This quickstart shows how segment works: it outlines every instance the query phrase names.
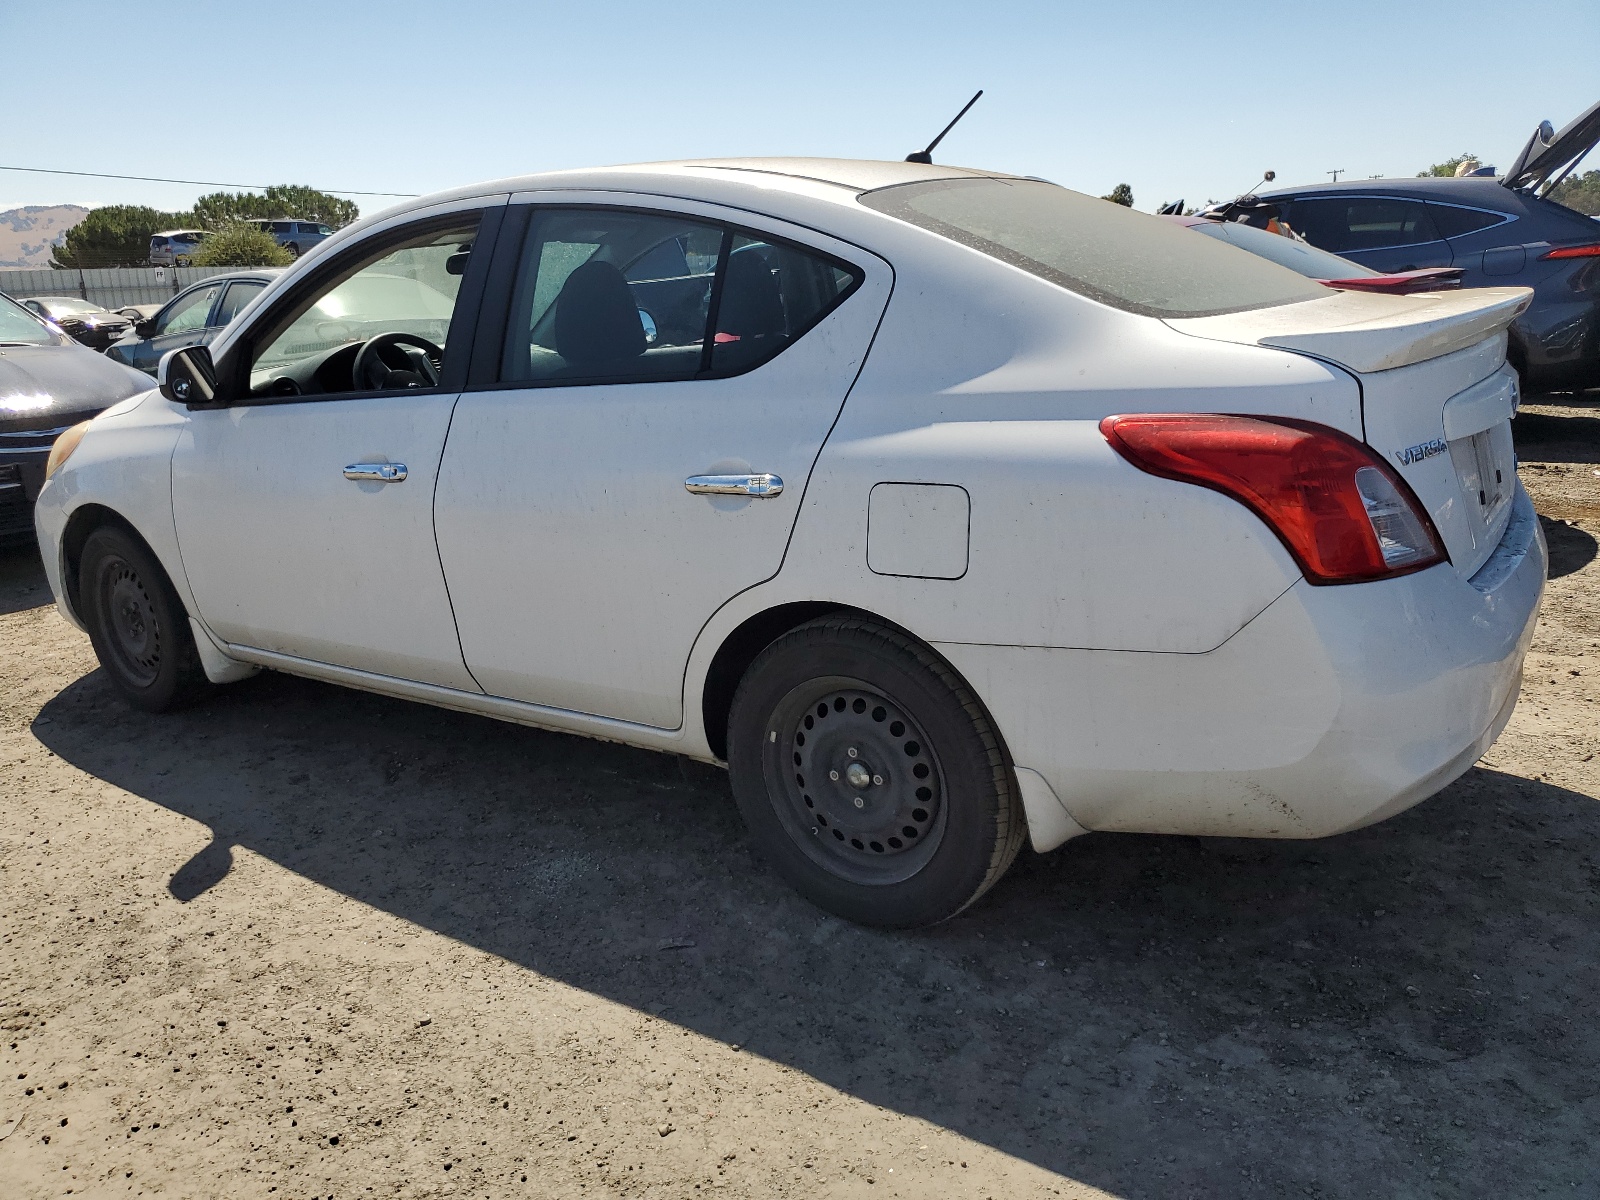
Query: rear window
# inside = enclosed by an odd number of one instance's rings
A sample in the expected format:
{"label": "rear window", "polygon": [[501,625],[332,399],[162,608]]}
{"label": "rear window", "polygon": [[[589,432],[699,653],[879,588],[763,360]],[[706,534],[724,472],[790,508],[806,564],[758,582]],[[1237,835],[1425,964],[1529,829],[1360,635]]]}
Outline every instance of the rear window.
{"label": "rear window", "polygon": [[1289,269],[1222,242],[1198,236],[1176,224],[1039,180],[956,179],[893,186],[865,193],[858,198],[865,205],[995,257],[1074,292],[1125,311],[1164,318],[1198,317],[1269,307],[1326,297],[1328,290]]}

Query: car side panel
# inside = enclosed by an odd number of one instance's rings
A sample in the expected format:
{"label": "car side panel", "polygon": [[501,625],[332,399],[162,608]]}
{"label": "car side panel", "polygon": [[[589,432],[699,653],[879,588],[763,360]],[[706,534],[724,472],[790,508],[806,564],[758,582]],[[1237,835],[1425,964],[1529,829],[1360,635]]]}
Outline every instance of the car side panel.
{"label": "car side panel", "polygon": [[[1274,534],[1242,505],[1215,492],[1146,475],[1116,455],[1097,428],[1100,419],[1115,412],[1166,411],[1274,412],[1306,416],[1360,436],[1359,391],[1352,377],[1308,358],[1262,347],[1198,343],[1158,321],[1108,309],[1012,269],[965,270],[959,262],[897,266],[900,279],[865,367],[814,472],[783,570],[816,599],[836,598],[886,616],[928,640],[1200,653],[1221,644],[1299,578],[1299,570]],[[954,485],[970,494],[970,554],[966,573],[956,580],[906,579],[866,570],[867,519],[871,489],[884,482]]]}
{"label": "car side panel", "polygon": [[186,424],[186,411],[152,391],[135,401],[112,407],[95,420],[65,465],[42,488],[35,507],[35,522],[52,591],[64,616],[81,628],[81,618],[73,610],[63,583],[67,566],[62,559],[62,538],[72,515],[87,505],[101,505],[121,517],[143,538],[167,572],[181,601],[192,616],[197,612],[179,554],[171,504],[170,461],[179,435]]}

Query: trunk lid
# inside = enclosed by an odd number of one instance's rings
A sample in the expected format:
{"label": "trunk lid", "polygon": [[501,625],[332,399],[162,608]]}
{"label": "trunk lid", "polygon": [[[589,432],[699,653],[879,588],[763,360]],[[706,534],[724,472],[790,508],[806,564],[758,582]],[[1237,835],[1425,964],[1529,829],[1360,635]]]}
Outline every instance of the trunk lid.
{"label": "trunk lid", "polygon": [[1196,336],[1290,350],[1343,367],[1357,377],[1362,389],[1363,438],[1404,478],[1429,512],[1457,571],[1470,578],[1494,551],[1509,519],[1516,478],[1510,424],[1520,396],[1516,374],[1505,362],[1508,326],[1527,306],[1533,293],[1524,288],[1495,288],[1417,295],[1395,295],[1343,292],[1316,301],[1220,316],[1167,321],[1174,329]]}
{"label": "trunk lid", "polygon": [[1600,101],[1556,133],[1548,121],[1542,122],[1501,180],[1504,186],[1517,190],[1531,189],[1542,194],[1554,185],[1556,173],[1572,167],[1600,141]]}

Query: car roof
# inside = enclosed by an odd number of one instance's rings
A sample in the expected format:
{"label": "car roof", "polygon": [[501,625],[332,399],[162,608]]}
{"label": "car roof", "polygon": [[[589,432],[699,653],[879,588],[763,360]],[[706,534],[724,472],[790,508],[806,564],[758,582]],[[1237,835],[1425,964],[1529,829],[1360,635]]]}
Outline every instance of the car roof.
{"label": "car roof", "polygon": [[1517,210],[1517,193],[1506,188],[1497,178],[1488,177],[1444,178],[1440,177],[1396,178],[1351,180],[1278,188],[1257,193],[1263,199],[1312,194],[1397,195],[1479,207]]}
{"label": "car roof", "polygon": [[386,211],[393,213],[450,201],[500,193],[590,187],[601,190],[644,185],[651,180],[672,179],[683,182],[745,183],[749,186],[828,198],[840,203],[850,202],[860,193],[894,185],[957,178],[1020,178],[1009,173],[953,166],[892,161],[790,157],[759,158],[700,158],[555,171],[489,180],[423,196]]}
{"label": "car roof", "polygon": [[258,279],[269,280],[283,273],[286,268],[262,267],[223,272],[197,280],[188,286],[192,288],[212,283],[241,279]]}

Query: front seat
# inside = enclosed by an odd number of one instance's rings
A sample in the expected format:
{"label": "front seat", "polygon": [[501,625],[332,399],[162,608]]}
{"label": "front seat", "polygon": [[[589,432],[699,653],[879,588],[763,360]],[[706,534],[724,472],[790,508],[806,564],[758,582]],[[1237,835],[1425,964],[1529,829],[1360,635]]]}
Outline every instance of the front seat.
{"label": "front seat", "polygon": [[566,280],[557,299],[554,326],[555,349],[568,366],[563,374],[603,377],[630,373],[646,347],[645,333],[632,294],[619,268],[609,263],[592,260],[575,269]]}

